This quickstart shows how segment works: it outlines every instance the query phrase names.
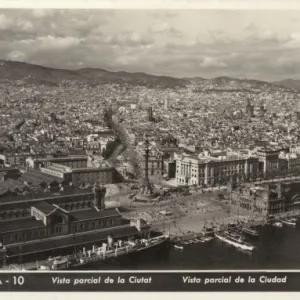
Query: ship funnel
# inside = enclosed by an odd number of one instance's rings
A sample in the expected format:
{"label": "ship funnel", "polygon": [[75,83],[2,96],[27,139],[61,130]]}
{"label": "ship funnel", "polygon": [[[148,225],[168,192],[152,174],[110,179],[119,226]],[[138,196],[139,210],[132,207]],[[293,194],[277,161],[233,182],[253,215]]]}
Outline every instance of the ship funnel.
{"label": "ship funnel", "polygon": [[113,247],[114,240],[112,235],[108,235],[107,239],[108,245],[108,246],[111,250]]}
{"label": "ship funnel", "polygon": [[137,231],[141,231],[141,221],[139,218],[136,222],[136,228],[139,230]]}

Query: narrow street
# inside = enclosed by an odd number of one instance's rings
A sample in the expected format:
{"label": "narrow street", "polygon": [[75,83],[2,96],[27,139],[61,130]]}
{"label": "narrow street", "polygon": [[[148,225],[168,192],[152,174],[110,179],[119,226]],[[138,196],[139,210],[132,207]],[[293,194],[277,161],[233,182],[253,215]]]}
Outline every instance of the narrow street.
{"label": "narrow street", "polygon": [[126,147],[122,144],[121,144],[117,146],[114,150],[112,154],[108,160],[107,161],[114,167],[115,167],[116,161],[118,156],[122,154],[126,149]]}

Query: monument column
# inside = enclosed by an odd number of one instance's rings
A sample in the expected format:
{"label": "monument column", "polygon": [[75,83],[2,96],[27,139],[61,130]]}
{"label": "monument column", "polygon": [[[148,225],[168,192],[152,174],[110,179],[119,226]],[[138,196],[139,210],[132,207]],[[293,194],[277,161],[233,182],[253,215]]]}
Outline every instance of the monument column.
{"label": "monument column", "polygon": [[145,174],[144,181],[141,188],[140,192],[135,198],[136,200],[147,201],[148,201],[155,196],[153,192],[153,188],[150,182],[148,172],[149,154],[150,151],[149,146],[149,142],[147,138],[146,137],[145,144],[145,155],[144,153],[145,159]]}
{"label": "monument column", "polygon": [[148,139],[146,139],[145,144],[145,180],[148,181],[148,169],[149,153],[149,143]]}

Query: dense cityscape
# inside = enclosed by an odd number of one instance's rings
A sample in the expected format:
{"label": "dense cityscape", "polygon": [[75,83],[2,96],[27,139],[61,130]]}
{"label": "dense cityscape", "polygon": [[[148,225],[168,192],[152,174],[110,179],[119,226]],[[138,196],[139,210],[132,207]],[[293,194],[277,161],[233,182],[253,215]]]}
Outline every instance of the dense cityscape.
{"label": "dense cityscape", "polygon": [[[192,244],[200,244],[206,247],[229,245],[236,251],[240,250],[252,253],[257,267],[261,262],[267,263],[263,239],[268,240],[273,230],[297,229],[300,212],[300,89],[290,86],[285,80],[273,82],[225,76],[211,78],[159,76],[121,71],[113,72],[98,68],[57,69],[3,58],[0,62],[0,270],[33,270],[98,269],[101,263],[132,255],[134,259],[129,264],[132,268],[140,252],[159,252],[162,265],[157,266],[157,257],[149,264],[155,268],[189,268],[192,261],[185,261],[186,265],[168,261],[162,254],[172,258],[178,255],[184,260],[184,250],[191,251]],[[285,258],[293,267],[300,266]],[[250,263],[244,258],[239,258],[244,264]]]}

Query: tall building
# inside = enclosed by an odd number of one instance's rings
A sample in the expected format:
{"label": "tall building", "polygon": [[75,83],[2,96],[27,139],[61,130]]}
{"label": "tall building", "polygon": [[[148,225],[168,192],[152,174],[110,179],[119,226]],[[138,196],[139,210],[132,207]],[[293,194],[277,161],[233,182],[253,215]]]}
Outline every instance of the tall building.
{"label": "tall building", "polygon": [[167,110],[169,109],[169,105],[168,98],[165,98],[164,103],[164,109]]}
{"label": "tall building", "polygon": [[[147,164],[145,158],[143,161],[143,170],[145,175],[147,171],[150,176],[162,176],[164,173],[164,161],[162,153],[157,153],[149,155],[148,159],[148,163]],[[148,166],[147,169],[146,171],[146,166]]]}
{"label": "tall building", "polygon": [[247,99],[247,103],[245,112],[247,113],[245,114],[249,116],[247,117],[253,118],[254,116],[254,107],[252,104],[251,106],[250,99]]}
{"label": "tall building", "polygon": [[275,172],[279,170],[279,158],[280,150],[274,149],[276,150],[270,149],[262,148],[257,150],[257,154],[259,158],[259,160],[262,164],[262,170],[264,175],[269,174],[267,173]]}
{"label": "tall building", "polygon": [[264,106],[265,105],[260,105],[259,111],[259,115],[260,117],[264,117],[266,110]]}
{"label": "tall building", "polygon": [[153,111],[152,106],[148,108],[148,121],[152,122],[153,120]]}
{"label": "tall building", "polygon": [[104,120],[110,128],[110,125],[111,127],[113,113],[112,106],[111,106],[107,108],[105,108],[104,113]]}

